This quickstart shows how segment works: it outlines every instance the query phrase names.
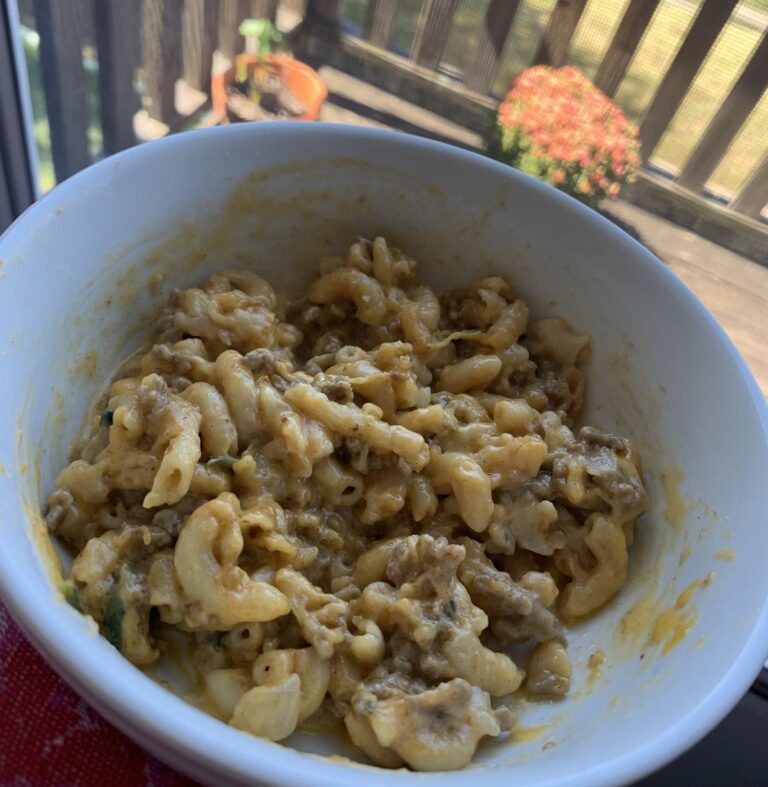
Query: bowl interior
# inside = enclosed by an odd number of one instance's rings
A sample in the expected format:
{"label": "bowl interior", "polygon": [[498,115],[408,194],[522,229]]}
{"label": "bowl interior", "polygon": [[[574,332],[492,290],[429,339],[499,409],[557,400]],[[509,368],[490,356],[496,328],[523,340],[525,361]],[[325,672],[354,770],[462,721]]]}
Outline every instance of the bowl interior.
{"label": "bowl interior", "polygon": [[[575,672],[571,696],[560,702],[520,702],[521,731],[514,740],[483,746],[477,761],[491,781],[509,778],[496,769],[510,765],[521,783],[595,784],[632,778],[670,757],[713,725],[747,687],[768,647],[766,638],[768,465],[764,404],[740,357],[697,300],[655,259],[597,215],[550,189],[491,161],[413,138],[339,127],[274,124],[257,128],[242,126],[183,135],[109,159],[68,182],[25,214],[0,240],[0,448],[0,527],[5,543],[0,555],[0,584],[7,602],[38,645],[102,710],[138,734],[153,728],[155,740],[239,779],[259,768],[267,780],[299,772],[307,783],[350,784],[355,771],[335,762],[310,760],[287,749],[245,737],[171,699],[91,632],[86,622],[55,598],[40,551],[39,509],[93,400],[122,360],[142,343],[172,288],[193,286],[222,265],[248,265],[281,290],[296,291],[312,279],[318,257],[343,251],[353,237],[382,235],[420,260],[420,278],[441,290],[494,273],[508,277],[536,316],[560,315],[593,336],[593,359],[587,371],[587,423],[632,436],[640,448],[652,507],[637,530],[628,585],[604,610],[569,634]],[[304,735],[294,742],[304,749],[350,755],[336,740]],[[115,679],[101,682],[89,677],[89,666]],[[599,651],[606,657],[601,666],[589,668],[589,657]],[[477,777],[455,773],[447,784]],[[386,778],[397,782],[410,776],[391,772]]]}

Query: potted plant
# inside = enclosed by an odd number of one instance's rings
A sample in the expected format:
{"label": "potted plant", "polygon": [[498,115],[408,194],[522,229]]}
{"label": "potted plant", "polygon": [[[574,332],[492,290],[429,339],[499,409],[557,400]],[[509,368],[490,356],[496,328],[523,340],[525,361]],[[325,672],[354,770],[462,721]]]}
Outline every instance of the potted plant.
{"label": "potted plant", "polygon": [[214,109],[222,118],[223,122],[278,119],[317,120],[323,103],[327,95],[327,90],[321,78],[314,69],[281,51],[282,36],[268,19],[245,19],[239,29],[245,40],[245,53],[235,56],[232,68],[212,78],[212,101]]}
{"label": "potted plant", "polygon": [[551,184],[593,207],[606,197],[617,197],[622,185],[633,180],[640,160],[637,130],[618,107],[574,67],[555,68],[536,66],[522,72],[500,105],[487,141],[487,154]]}

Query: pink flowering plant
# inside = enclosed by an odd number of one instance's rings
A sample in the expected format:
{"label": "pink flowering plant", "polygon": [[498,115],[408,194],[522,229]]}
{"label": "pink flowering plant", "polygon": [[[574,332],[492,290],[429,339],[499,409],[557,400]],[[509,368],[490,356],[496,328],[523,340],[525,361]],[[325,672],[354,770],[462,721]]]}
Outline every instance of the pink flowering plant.
{"label": "pink flowering plant", "polygon": [[486,146],[489,155],[549,183],[593,207],[606,197],[617,197],[623,184],[633,181],[640,159],[637,129],[614,103],[591,83],[576,67],[555,68],[536,66],[522,72],[500,105]]}

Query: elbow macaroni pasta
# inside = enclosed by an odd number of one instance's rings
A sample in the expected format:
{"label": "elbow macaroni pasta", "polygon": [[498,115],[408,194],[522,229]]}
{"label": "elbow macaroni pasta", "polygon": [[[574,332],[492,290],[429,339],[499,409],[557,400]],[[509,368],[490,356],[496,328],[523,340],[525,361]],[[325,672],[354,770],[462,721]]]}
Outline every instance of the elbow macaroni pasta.
{"label": "elbow macaroni pasta", "polygon": [[[599,610],[625,583],[634,524],[646,506],[638,453],[626,439],[575,425],[581,408],[590,339],[556,316],[531,322],[528,307],[499,276],[440,295],[414,281],[415,262],[381,238],[355,241],[346,256],[322,259],[320,276],[302,299],[286,300],[250,270],[216,272],[202,287],[173,293],[151,348],[116,380],[80,456],[62,471],[48,501],[46,522],[75,552],[70,581],[73,603],[97,620],[105,637],[141,668],[184,642],[210,711],[239,730],[280,741],[318,711],[342,718],[353,742],[377,765],[425,770],[460,768],[470,762],[481,739],[510,729],[513,720],[503,700],[525,686],[530,693],[557,696],[568,693],[572,672],[563,625]],[[528,641],[524,664],[509,648]]]}

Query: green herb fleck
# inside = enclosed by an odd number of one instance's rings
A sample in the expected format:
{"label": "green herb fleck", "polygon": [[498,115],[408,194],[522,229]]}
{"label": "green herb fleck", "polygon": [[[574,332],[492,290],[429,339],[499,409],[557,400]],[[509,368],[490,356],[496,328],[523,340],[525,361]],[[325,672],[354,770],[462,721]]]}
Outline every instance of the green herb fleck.
{"label": "green herb fleck", "polygon": [[231,469],[238,460],[238,458],[226,455],[221,455],[219,456],[213,457],[206,462],[206,467],[210,468]]}
{"label": "green herb fleck", "polygon": [[390,247],[389,250],[392,257],[395,261],[399,261],[404,257],[403,252],[399,248],[395,247]]}
{"label": "green herb fleck", "polygon": [[100,417],[100,425],[103,427],[110,427],[113,423],[113,411],[109,409],[105,409],[102,413]]}
{"label": "green herb fleck", "polygon": [[61,588],[63,596],[66,602],[77,611],[82,613],[83,612],[77,588],[73,580],[69,579],[64,582]]}
{"label": "green herb fleck", "polygon": [[115,583],[110,590],[104,612],[103,625],[105,636],[114,647],[121,651],[122,641],[122,624],[125,611],[124,607],[119,591],[119,584]]}

